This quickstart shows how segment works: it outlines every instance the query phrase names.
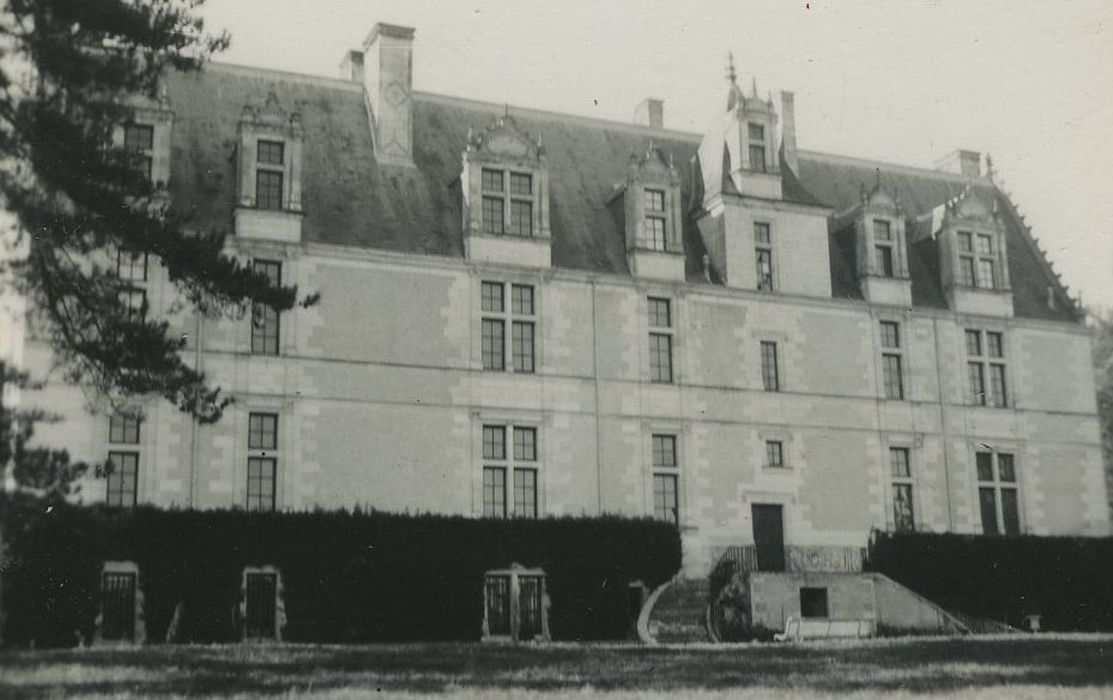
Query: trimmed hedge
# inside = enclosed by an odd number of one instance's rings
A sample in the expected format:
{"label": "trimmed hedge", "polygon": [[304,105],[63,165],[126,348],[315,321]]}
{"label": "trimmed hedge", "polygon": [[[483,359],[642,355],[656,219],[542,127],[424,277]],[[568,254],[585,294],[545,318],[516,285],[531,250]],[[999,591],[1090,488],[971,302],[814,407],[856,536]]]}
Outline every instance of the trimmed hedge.
{"label": "trimmed hedge", "polygon": [[1055,537],[991,537],[967,535],[916,533],[877,533],[872,539],[865,568],[886,575],[949,610],[1022,627],[1024,615],[1041,614],[1041,629],[1052,631],[1113,631],[1113,538]]}
{"label": "trimmed hedge", "polygon": [[67,646],[92,637],[97,611],[97,589],[103,561],[133,560],[140,568],[148,642],[164,641],[176,608],[181,607],[174,638],[186,642],[232,641],[237,638],[235,611],[244,566],[272,564],[281,570],[287,623],[283,638],[291,641],[336,642],[478,639],[482,622],[483,572],[515,563],[545,569],[551,602],[550,629],[554,639],[621,639],[628,630],[627,584],[637,579],[652,587],[670,578],[680,567],[680,540],[675,528],[653,520],[604,517],[505,521],[444,516],[354,512],[248,513],[241,511],[167,511],[141,507],[129,512],[57,504],[48,512],[10,501],[1,503],[9,566],[3,577],[3,604],[7,617],[3,639],[9,645]]}

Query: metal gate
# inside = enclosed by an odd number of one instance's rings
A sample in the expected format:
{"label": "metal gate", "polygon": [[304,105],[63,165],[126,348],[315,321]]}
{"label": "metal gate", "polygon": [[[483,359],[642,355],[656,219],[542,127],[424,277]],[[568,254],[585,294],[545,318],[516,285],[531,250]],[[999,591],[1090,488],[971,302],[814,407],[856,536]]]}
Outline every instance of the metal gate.
{"label": "metal gate", "polygon": [[105,640],[134,640],[135,624],[136,575],[132,573],[107,572],[102,575],[101,604],[101,638]]}
{"label": "metal gate", "polygon": [[247,573],[246,578],[245,638],[275,638],[277,576],[273,573]]}
{"label": "metal gate", "polygon": [[518,638],[524,640],[531,640],[542,634],[542,577],[521,575],[519,579],[519,631]]}
{"label": "metal gate", "polygon": [[486,612],[489,635],[511,635],[510,612],[510,576],[494,575],[485,577],[485,588]]}

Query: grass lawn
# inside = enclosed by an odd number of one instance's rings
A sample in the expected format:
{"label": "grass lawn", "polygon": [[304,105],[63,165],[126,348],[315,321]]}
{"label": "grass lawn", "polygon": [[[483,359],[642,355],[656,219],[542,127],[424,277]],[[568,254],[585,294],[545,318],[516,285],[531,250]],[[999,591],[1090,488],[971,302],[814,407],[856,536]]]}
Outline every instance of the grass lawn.
{"label": "grass lawn", "polygon": [[359,646],[280,645],[184,646],[0,653],[0,698],[228,696],[249,698],[278,694],[294,697],[327,698],[440,694],[451,697],[542,698],[607,696],[617,698],[681,698],[912,697],[933,694],[971,698],[1113,698],[1113,635],[1050,635],[968,638],[924,638],[787,645],[735,645],[649,648],[635,645],[565,644],[520,647],[461,643]]}

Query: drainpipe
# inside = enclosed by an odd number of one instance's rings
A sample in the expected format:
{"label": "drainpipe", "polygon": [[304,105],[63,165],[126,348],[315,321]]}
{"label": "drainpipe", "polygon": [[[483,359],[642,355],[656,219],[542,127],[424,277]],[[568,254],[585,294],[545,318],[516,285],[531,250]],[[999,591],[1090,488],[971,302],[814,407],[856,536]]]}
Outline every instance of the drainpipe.
{"label": "drainpipe", "polygon": [[[189,482],[187,507],[193,510],[195,503],[196,466],[199,438],[199,428],[196,419],[191,419],[191,431],[189,461]],[[203,323],[202,314],[199,310],[195,310],[195,332],[194,336],[195,348],[195,360],[194,369],[200,374],[202,370],[202,333]]]}
{"label": "drainpipe", "polygon": [[933,318],[933,331],[935,350],[935,358],[937,385],[937,396],[941,414],[941,431],[943,444],[942,449],[946,498],[948,532],[954,532],[954,523],[952,503],[952,494],[950,480],[949,453],[949,445],[946,414],[943,391],[941,357],[938,324],[938,318]]}
{"label": "drainpipe", "polygon": [[596,446],[598,515],[603,515],[603,482],[601,454],[600,401],[598,347],[598,330],[596,314],[597,292],[597,283],[593,278],[591,283],[592,297],[592,331],[593,353],[594,394],[595,406],[595,432]]}

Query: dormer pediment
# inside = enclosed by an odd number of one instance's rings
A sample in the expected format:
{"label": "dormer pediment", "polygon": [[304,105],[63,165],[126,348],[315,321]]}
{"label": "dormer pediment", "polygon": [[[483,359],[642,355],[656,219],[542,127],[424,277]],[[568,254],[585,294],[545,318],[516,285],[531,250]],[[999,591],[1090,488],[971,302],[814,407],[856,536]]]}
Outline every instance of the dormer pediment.
{"label": "dormer pediment", "polygon": [[302,152],[304,133],[300,114],[295,110],[286,110],[273,90],[268,93],[263,103],[248,103],[242,108],[238,127],[239,143],[237,148],[238,170],[238,205],[236,211],[236,231],[239,236],[282,240],[288,242],[299,242],[301,238]]}
{"label": "dormer pediment", "polygon": [[505,114],[481,132],[470,130],[467,141],[467,151],[483,159],[539,162],[544,153],[540,141],[535,141],[519,128],[513,118]]}

